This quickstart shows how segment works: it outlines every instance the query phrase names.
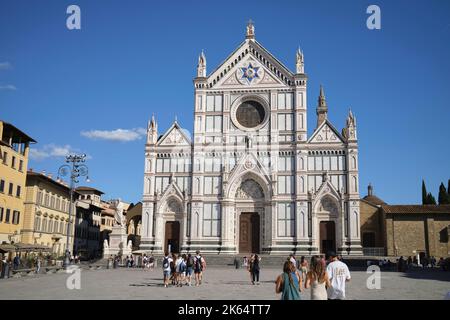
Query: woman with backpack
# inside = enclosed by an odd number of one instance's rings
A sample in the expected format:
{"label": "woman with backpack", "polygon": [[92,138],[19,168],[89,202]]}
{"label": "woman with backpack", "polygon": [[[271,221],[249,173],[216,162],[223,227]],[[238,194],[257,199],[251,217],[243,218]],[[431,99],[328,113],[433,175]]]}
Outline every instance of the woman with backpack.
{"label": "woman with backpack", "polygon": [[172,256],[172,260],[170,263],[171,275],[172,285],[176,285],[177,283],[178,273],[177,275],[176,268],[177,254],[173,253]]}
{"label": "woman with backpack", "polygon": [[196,286],[198,286],[201,284],[202,278],[203,263],[203,259],[201,255],[200,256],[200,251],[196,251],[196,255],[194,259],[194,272],[195,276]]}
{"label": "woman with backpack", "polygon": [[171,264],[173,260],[169,255],[169,253],[165,251],[165,255],[163,259],[162,264],[164,280],[164,287],[167,288],[168,286],[171,273]]}
{"label": "woman with backpack", "polygon": [[186,284],[189,286],[191,286],[191,281],[194,265],[194,257],[190,254],[188,254],[186,260]]}

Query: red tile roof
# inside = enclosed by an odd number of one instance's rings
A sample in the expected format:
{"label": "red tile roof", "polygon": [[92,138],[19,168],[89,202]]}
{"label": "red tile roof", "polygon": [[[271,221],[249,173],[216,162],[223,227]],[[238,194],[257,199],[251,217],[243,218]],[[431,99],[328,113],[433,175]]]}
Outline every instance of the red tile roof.
{"label": "red tile roof", "polygon": [[443,214],[450,214],[450,205],[383,205],[381,206],[385,213],[406,214],[432,214],[436,213]]}

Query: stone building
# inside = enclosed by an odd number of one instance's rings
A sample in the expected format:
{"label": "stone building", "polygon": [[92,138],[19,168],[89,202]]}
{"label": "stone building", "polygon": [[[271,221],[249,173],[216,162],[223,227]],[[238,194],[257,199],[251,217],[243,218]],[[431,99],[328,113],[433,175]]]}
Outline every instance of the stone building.
{"label": "stone building", "polygon": [[193,138],[176,122],[160,137],[155,117],[149,122],[145,155],[144,189],[143,193],[141,249],[161,253],[169,247],[174,251],[201,250],[206,253],[232,254],[253,252],[271,254],[314,254],[334,249],[342,254],[362,255],[360,241],[360,206],[356,119],[350,111],[341,133],[328,119],[328,108],[323,88],[320,88],[316,110],[317,124],[311,136],[307,134],[307,88],[308,78],[305,72],[304,55],[300,48],[295,55],[295,72],[291,71],[256,40],[254,24],[249,23],[244,41],[228,56],[224,62],[207,75],[206,55],[203,51],[198,58],[197,75],[194,79],[194,115]]}
{"label": "stone building", "polygon": [[[50,174],[37,173],[32,171],[28,171],[26,183],[26,192],[24,218],[22,233],[22,242],[29,244],[40,244],[49,247],[56,256],[63,256],[67,246],[67,235],[69,219],[70,193],[70,189],[67,185],[53,179]],[[69,250],[72,251],[73,243],[73,238],[74,218],[72,215],[71,227],[71,231],[69,235]]]}
{"label": "stone building", "polygon": [[0,120],[0,243],[16,243],[21,241],[21,230],[23,226],[25,190],[29,151],[30,143],[35,143],[36,141],[10,123],[5,122]]}
{"label": "stone building", "polygon": [[450,205],[389,205],[373,194],[373,188],[369,184],[368,195],[361,199],[361,230],[363,251],[366,255],[391,256],[413,256],[418,254],[422,256],[427,256],[446,257],[450,255],[449,228],[450,230]]}

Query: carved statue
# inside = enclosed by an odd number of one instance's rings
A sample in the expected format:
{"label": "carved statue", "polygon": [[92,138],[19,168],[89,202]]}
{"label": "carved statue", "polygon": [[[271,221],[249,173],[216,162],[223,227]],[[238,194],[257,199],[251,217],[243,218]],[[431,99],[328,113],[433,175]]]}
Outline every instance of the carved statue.
{"label": "carved statue", "polygon": [[121,201],[121,199],[116,199],[118,200],[114,200],[113,203],[115,210],[115,218],[116,224],[120,226],[123,226],[127,223],[123,214],[123,204]]}
{"label": "carved statue", "polygon": [[104,244],[103,245],[104,249],[108,249],[109,247],[108,240],[106,239],[104,239]]}

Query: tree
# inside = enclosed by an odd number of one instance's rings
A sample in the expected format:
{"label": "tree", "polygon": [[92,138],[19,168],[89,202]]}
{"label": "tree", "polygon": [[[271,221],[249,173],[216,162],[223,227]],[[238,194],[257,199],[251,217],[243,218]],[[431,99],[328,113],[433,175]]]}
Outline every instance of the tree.
{"label": "tree", "polygon": [[422,181],[422,204],[427,204],[427,193],[425,183],[423,179]]}
{"label": "tree", "polygon": [[427,204],[436,205],[436,201],[434,197],[431,193],[432,192],[428,193],[426,199],[426,203],[424,204]]}
{"label": "tree", "polygon": [[446,189],[443,183],[441,182],[439,189],[439,193],[438,197],[439,205],[445,204],[449,204],[450,203],[448,194]]}

